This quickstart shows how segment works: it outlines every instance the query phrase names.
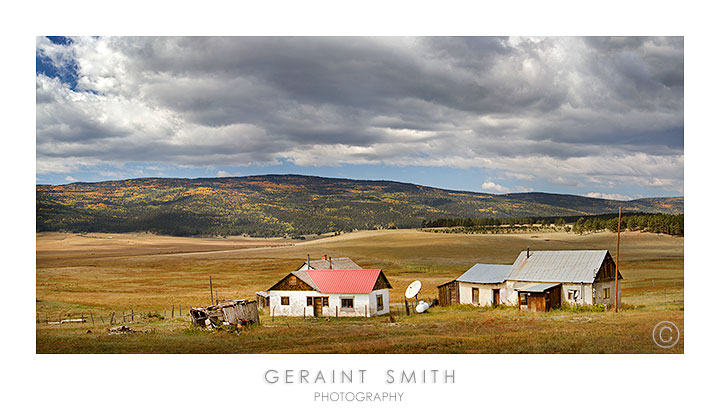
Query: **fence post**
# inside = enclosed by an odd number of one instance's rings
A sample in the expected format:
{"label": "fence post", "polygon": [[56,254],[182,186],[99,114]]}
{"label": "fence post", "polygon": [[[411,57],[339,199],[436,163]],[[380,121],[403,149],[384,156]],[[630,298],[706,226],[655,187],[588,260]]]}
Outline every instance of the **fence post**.
{"label": "fence post", "polygon": [[134,322],[134,309],[131,309],[131,322]]}
{"label": "fence post", "polygon": [[90,312],[90,316],[92,324],[94,325],[94,319],[92,313],[93,312]]}
{"label": "fence post", "polygon": [[336,306],[336,319],[338,319],[338,306]]}
{"label": "fence post", "polygon": [[174,304],[172,304],[171,311],[171,318],[174,318]]}
{"label": "fence post", "polygon": [[110,320],[110,325],[112,325],[114,323],[115,313],[113,310]]}
{"label": "fence post", "polygon": [[179,306],[179,317],[182,317],[182,313],[181,304]]}

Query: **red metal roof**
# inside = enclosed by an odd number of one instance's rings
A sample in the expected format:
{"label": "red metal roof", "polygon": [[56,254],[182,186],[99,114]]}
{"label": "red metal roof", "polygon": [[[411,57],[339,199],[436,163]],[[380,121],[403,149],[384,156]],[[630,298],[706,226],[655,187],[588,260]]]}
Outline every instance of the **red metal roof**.
{"label": "red metal roof", "polygon": [[382,273],[381,269],[354,269],[352,270],[310,270],[306,271],[320,292],[327,293],[336,293],[359,294],[372,292],[376,282]]}

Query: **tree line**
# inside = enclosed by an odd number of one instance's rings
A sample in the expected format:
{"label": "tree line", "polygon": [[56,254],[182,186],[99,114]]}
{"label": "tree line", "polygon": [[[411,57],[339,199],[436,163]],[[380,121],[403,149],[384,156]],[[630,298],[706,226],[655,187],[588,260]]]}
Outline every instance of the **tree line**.
{"label": "tree line", "polygon": [[[675,215],[665,214],[625,214],[621,217],[620,228],[621,231],[644,231],[654,233],[662,233],[677,236],[684,236],[684,214]],[[601,219],[591,216],[586,218],[581,216],[572,226],[572,231],[579,234],[590,232],[606,230],[617,232],[618,228],[618,223],[617,218],[611,219]]]}
{"label": "tree line", "polygon": [[[482,218],[444,218],[433,220],[425,220],[421,223],[423,228],[456,228],[454,232],[461,233],[492,233],[498,229],[519,230],[538,230],[544,227],[574,232],[580,234],[607,230],[616,232],[618,228],[617,214],[607,214],[583,216],[549,217]],[[624,213],[621,219],[620,230],[625,231],[642,231],[680,236],[684,236],[684,214],[677,215],[639,212],[640,213]]]}

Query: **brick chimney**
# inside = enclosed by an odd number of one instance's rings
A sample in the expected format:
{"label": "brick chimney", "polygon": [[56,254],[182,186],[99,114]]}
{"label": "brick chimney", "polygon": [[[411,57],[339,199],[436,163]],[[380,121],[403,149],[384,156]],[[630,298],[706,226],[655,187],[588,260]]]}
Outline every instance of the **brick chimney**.
{"label": "brick chimney", "polygon": [[526,259],[529,259],[530,255],[530,249],[528,246],[527,249]]}

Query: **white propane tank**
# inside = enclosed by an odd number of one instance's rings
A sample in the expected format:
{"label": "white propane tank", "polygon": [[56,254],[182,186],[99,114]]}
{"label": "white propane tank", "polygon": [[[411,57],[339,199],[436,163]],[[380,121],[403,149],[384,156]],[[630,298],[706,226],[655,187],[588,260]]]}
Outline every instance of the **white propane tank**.
{"label": "white propane tank", "polygon": [[427,311],[430,307],[430,306],[431,305],[424,301],[420,301],[417,305],[416,308],[416,312],[419,313],[423,313]]}

